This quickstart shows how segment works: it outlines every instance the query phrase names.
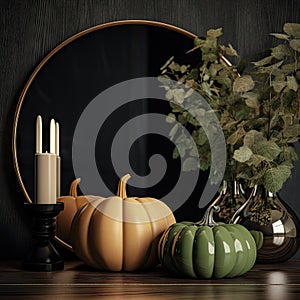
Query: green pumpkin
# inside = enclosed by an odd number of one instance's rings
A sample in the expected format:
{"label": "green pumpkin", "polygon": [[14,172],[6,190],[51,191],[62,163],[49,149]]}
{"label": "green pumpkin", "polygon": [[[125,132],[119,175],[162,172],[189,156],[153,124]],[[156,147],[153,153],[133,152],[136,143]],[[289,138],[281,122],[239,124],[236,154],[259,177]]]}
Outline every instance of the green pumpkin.
{"label": "green pumpkin", "polygon": [[212,218],[212,214],[215,207],[211,205],[205,214],[203,220],[197,223],[189,222],[176,223],[172,225],[165,231],[160,240],[159,245],[159,258],[162,266],[167,270],[180,276],[185,276],[195,278],[230,278],[242,275],[250,270],[255,263],[257,254],[257,248],[261,245],[262,233],[257,231],[250,232],[243,226],[239,224],[233,224],[215,223]]}

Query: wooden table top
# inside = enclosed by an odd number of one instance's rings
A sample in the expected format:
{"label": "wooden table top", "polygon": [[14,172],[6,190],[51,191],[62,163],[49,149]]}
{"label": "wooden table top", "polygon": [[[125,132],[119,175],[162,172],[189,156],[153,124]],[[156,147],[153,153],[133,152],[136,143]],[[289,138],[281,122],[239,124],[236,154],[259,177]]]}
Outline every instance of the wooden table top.
{"label": "wooden table top", "polygon": [[266,265],[258,264],[254,266],[252,270],[240,277],[230,279],[208,280],[196,279],[176,278],[158,268],[150,272],[118,273],[96,271],[77,261],[66,261],[64,271],[44,272],[32,272],[20,270],[20,262],[0,262],[0,299],[7,299],[66,299],[80,298],[97,299],[101,296],[107,299],[204,299],[243,300],[264,299],[281,300],[300,299],[300,261],[291,261],[274,265]]}

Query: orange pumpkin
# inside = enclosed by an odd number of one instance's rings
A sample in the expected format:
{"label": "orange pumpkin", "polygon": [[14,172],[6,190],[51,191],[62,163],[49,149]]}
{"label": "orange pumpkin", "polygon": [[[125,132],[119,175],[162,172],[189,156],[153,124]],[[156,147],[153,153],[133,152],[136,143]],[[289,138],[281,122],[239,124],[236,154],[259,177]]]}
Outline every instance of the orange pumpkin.
{"label": "orange pumpkin", "polygon": [[71,244],[77,256],[90,266],[103,270],[118,271],[133,271],[139,269],[146,269],[154,267],[158,264],[158,253],[157,249],[159,238],[166,228],[176,222],[173,214],[169,207],[161,201],[154,198],[149,198],[127,197],[126,192],[126,184],[131,175],[127,174],[121,178],[119,182],[117,195],[106,198],[98,199],[83,205],[77,212],[73,220],[71,231]]}
{"label": "orange pumpkin", "polygon": [[68,196],[62,196],[57,199],[58,202],[64,202],[64,210],[57,216],[56,221],[56,236],[64,242],[70,245],[70,231],[72,222],[75,215],[78,209],[88,202],[87,198],[90,199],[91,197],[96,200],[96,196],[77,196],[77,187],[80,181],[80,178],[76,178],[71,184]]}

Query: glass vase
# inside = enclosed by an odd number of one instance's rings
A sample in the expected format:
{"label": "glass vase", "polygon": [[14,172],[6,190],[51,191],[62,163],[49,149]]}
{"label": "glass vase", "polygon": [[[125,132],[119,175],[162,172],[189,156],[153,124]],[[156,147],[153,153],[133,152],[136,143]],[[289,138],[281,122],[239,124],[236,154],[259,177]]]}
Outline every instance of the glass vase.
{"label": "glass vase", "polygon": [[222,190],[220,194],[220,199],[218,204],[217,205],[219,206],[219,210],[217,213],[217,220],[222,222],[229,223],[235,213],[246,201],[242,187],[238,181],[239,180],[233,180],[229,182],[225,181],[224,180]]}
{"label": "glass vase", "polygon": [[255,187],[255,189],[252,194],[248,199],[235,213],[231,221],[233,223],[239,223],[245,226],[249,230],[253,229],[261,231],[264,235],[264,239],[263,246],[258,250],[257,257],[257,263],[277,263],[286,261],[292,257],[297,251],[299,247],[299,241],[300,223],[298,217],[294,212],[278,195],[267,191],[263,186]]}

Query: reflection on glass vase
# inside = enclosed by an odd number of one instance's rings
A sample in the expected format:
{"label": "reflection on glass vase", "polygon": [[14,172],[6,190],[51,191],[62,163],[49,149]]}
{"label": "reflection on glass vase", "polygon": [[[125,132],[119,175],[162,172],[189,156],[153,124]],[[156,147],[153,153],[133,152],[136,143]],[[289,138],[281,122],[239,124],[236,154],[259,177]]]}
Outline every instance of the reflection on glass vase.
{"label": "reflection on glass vase", "polygon": [[238,181],[239,180],[234,180],[227,182],[228,181],[223,181],[223,186],[221,191],[219,195],[220,199],[217,205],[218,205],[220,209],[217,213],[217,220],[222,222],[229,223],[235,213],[246,201],[242,187]]}
{"label": "reflection on glass vase", "polygon": [[264,241],[262,246],[257,255],[257,262],[262,263],[275,263],[287,261],[289,259],[296,253],[299,247],[300,227],[300,222],[298,218],[291,208],[276,194],[273,194],[265,190],[264,186],[260,186],[254,188],[251,196],[247,200],[236,212],[232,218],[231,223],[239,223],[243,225],[249,230],[253,229],[262,231],[264,235]]}

